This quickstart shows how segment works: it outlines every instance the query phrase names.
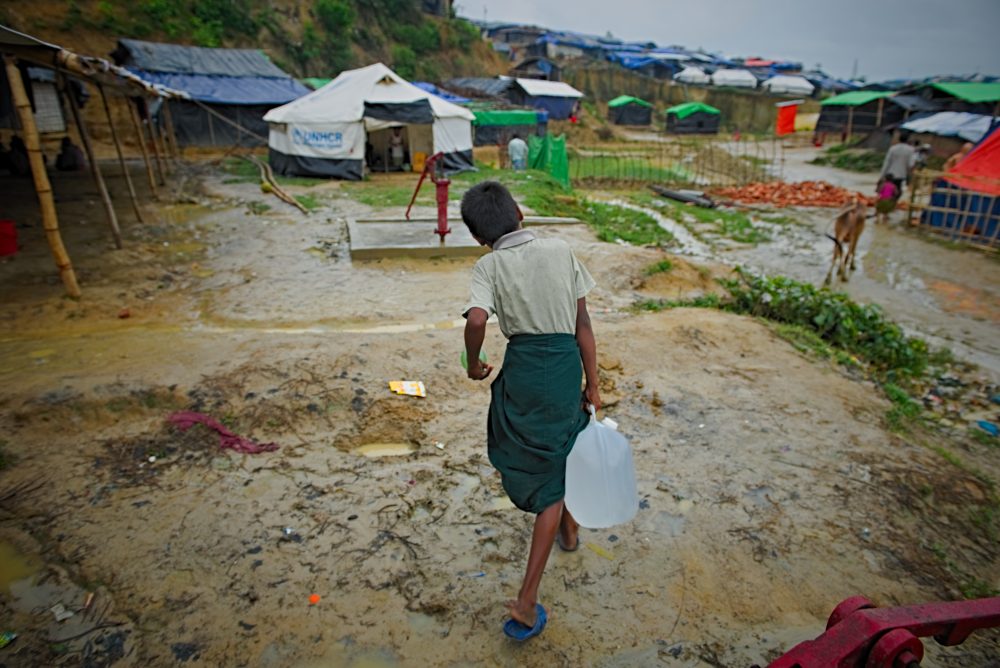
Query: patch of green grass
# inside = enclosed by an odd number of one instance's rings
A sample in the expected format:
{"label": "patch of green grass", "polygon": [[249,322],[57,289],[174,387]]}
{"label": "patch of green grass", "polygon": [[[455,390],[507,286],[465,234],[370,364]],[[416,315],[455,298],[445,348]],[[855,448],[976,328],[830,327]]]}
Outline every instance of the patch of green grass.
{"label": "patch of green grass", "polygon": [[586,213],[583,218],[597,233],[599,240],[610,242],[623,241],[635,245],[665,245],[673,240],[673,235],[661,227],[654,218],[644,212],[610,204],[595,202],[586,202],[584,206]]}
{"label": "patch of green grass", "polygon": [[690,171],[678,165],[667,167],[652,160],[640,157],[592,156],[587,155],[570,158],[569,171],[571,180],[605,179],[635,181],[647,181],[661,183],[691,183],[695,178]]}
{"label": "patch of green grass", "polygon": [[[407,207],[413,194],[413,186],[405,186],[391,185],[374,181],[343,183],[340,189],[352,199],[368,206],[379,208]],[[426,206],[434,204],[433,196],[424,190],[425,184],[414,205]],[[430,193],[433,193],[433,183],[431,185]]]}
{"label": "patch of green grass", "polygon": [[975,577],[971,577],[962,582],[959,587],[962,594],[966,599],[990,598],[1000,595],[1000,590],[995,589],[988,583]]}
{"label": "patch of green grass", "polygon": [[834,350],[813,330],[796,324],[778,323],[772,329],[778,336],[792,344],[799,351],[808,354],[812,354],[824,359],[828,359],[834,356]]}
{"label": "patch of green grass", "polygon": [[770,236],[765,232],[753,226],[749,216],[741,212],[721,209],[710,209],[665,199],[667,208],[674,211],[678,219],[682,219],[685,214],[694,218],[701,223],[711,225],[715,234],[742,243],[755,244],[771,240]]}
{"label": "patch of green grass", "polygon": [[885,158],[885,153],[849,147],[848,145],[840,145],[826,150],[823,155],[818,156],[811,161],[813,165],[830,166],[845,170],[866,173],[879,171]]}
{"label": "patch of green grass", "polygon": [[714,294],[709,294],[686,300],[658,300],[650,299],[637,301],[632,306],[632,310],[638,312],[658,312],[675,308],[719,308],[721,303],[719,296]]}
{"label": "patch of green grass", "polygon": [[[234,157],[228,157],[223,162],[220,169],[234,177],[223,180],[223,184],[246,183],[260,183],[260,171],[256,165],[245,159]],[[275,175],[275,180],[279,185],[299,186],[310,187],[327,181],[317,178]]]}
{"label": "patch of green grass", "polygon": [[910,396],[904,389],[892,383],[886,383],[881,387],[894,406],[886,413],[886,420],[891,431],[897,432],[906,431],[913,422],[918,419],[922,411],[922,406],[914,400]]}
{"label": "patch of green grass", "polygon": [[312,211],[322,206],[322,204],[315,195],[307,194],[294,195],[294,198],[304,207],[308,210]]}
{"label": "patch of green grass", "polygon": [[765,222],[780,225],[797,225],[802,223],[799,220],[790,216],[782,214],[766,214],[758,216],[759,219]]}
{"label": "patch of green grass", "polygon": [[1000,448],[1000,439],[986,432],[977,426],[970,428],[970,435],[973,441],[980,444],[995,448]]}
{"label": "patch of green grass", "polygon": [[272,209],[270,205],[260,201],[252,201],[247,203],[247,208],[248,212],[254,215],[261,215]]}
{"label": "patch of green grass", "polygon": [[663,259],[646,267],[643,272],[645,276],[650,276],[661,273],[667,273],[673,269],[673,263],[668,259]]}

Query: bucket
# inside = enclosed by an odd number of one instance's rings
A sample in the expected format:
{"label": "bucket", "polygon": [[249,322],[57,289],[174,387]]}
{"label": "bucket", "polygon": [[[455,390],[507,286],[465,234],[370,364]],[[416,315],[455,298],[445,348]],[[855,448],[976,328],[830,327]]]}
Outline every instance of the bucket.
{"label": "bucket", "polygon": [[424,169],[427,157],[425,152],[416,151],[413,153],[412,166],[412,171],[416,173],[421,173]]}
{"label": "bucket", "polygon": [[17,243],[17,234],[14,221],[10,220],[0,220],[0,256],[6,256],[15,254],[18,248]]}

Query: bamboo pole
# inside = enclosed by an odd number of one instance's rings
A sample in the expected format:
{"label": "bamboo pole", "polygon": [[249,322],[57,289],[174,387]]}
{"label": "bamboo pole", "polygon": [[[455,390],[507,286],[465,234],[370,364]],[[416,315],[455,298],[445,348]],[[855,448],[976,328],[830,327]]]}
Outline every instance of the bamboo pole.
{"label": "bamboo pole", "polygon": [[23,139],[27,150],[46,237],[60,275],[67,293],[70,297],[79,298],[81,294],[70,259],[61,238],[53,195],[41,152],[40,141],[31,107],[20,72],[13,57],[5,56],[4,60],[9,86],[24,135]]}
{"label": "bamboo pole", "polygon": [[120,140],[114,122],[103,85],[98,82],[97,86],[102,102],[109,125],[121,169],[125,179],[130,197],[137,220],[141,223],[145,223],[140,208],[132,179],[125,161]]}
{"label": "bamboo pole", "polygon": [[65,85],[66,81],[65,77],[60,77],[63,84],[62,89],[63,93],[68,100],[71,111],[90,164],[92,174],[106,213],[115,246],[118,250],[123,248],[120,230],[116,214],[102,174],[94,154],[89,134],[83,121],[81,112],[75,96]]}
{"label": "bamboo pole", "polygon": [[181,159],[176,137],[175,128],[172,121],[169,102],[165,100],[163,102],[163,110],[165,125],[165,132],[172,155],[175,161]]}
{"label": "bamboo pole", "polygon": [[138,113],[132,99],[130,97],[127,101],[134,129],[136,134],[143,158],[151,191],[154,197],[158,199],[158,194],[155,179],[146,141],[142,128]]}
{"label": "bamboo pole", "polygon": [[[150,126],[151,130],[154,134],[154,145],[157,145],[163,157],[163,165],[167,174],[172,174],[173,168],[171,164],[168,160],[169,156],[167,142],[165,136],[165,132],[163,127],[162,116],[160,116],[154,124],[152,117],[150,119]],[[161,101],[161,113],[165,102]]]}
{"label": "bamboo pole", "polygon": [[852,135],[853,129],[853,117],[854,107],[850,106],[848,109],[848,116],[847,127],[846,131],[847,141],[849,142]]}
{"label": "bamboo pole", "polygon": [[156,160],[157,170],[159,177],[159,182],[162,186],[166,184],[164,160],[161,154],[160,148],[156,138],[156,132],[153,126],[154,125],[147,98],[142,98],[150,138],[152,142]]}

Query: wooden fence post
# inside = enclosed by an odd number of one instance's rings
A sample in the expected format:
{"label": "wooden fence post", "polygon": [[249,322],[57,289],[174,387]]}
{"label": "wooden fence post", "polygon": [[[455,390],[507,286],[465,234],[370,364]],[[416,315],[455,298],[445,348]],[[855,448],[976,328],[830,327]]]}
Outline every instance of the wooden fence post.
{"label": "wooden fence post", "polygon": [[154,197],[158,199],[158,194],[155,179],[146,141],[139,117],[135,106],[132,99],[128,97],[127,101],[132,121],[136,134],[143,158],[151,191]]}
{"label": "wooden fence post", "polygon": [[127,187],[136,217],[139,222],[144,223],[134,186],[124,158],[122,148],[107,99],[105,91],[101,84],[97,84],[98,89],[109,125],[113,141],[119,162]]}

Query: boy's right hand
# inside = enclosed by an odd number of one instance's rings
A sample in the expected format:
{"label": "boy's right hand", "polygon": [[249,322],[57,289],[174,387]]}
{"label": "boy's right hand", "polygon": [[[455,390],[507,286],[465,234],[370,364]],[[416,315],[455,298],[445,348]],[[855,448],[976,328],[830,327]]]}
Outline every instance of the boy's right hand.
{"label": "boy's right hand", "polygon": [[492,373],[494,366],[487,364],[483,364],[478,358],[468,364],[467,374],[470,379],[475,380],[485,380]]}
{"label": "boy's right hand", "polygon": [[600,410],[602,405],[599,390],[597,386],[591,386],[587,385],[584,391],[584,403],[583,410],[588,413],[589,411],[587,404],[594,406],[595,412]]}

